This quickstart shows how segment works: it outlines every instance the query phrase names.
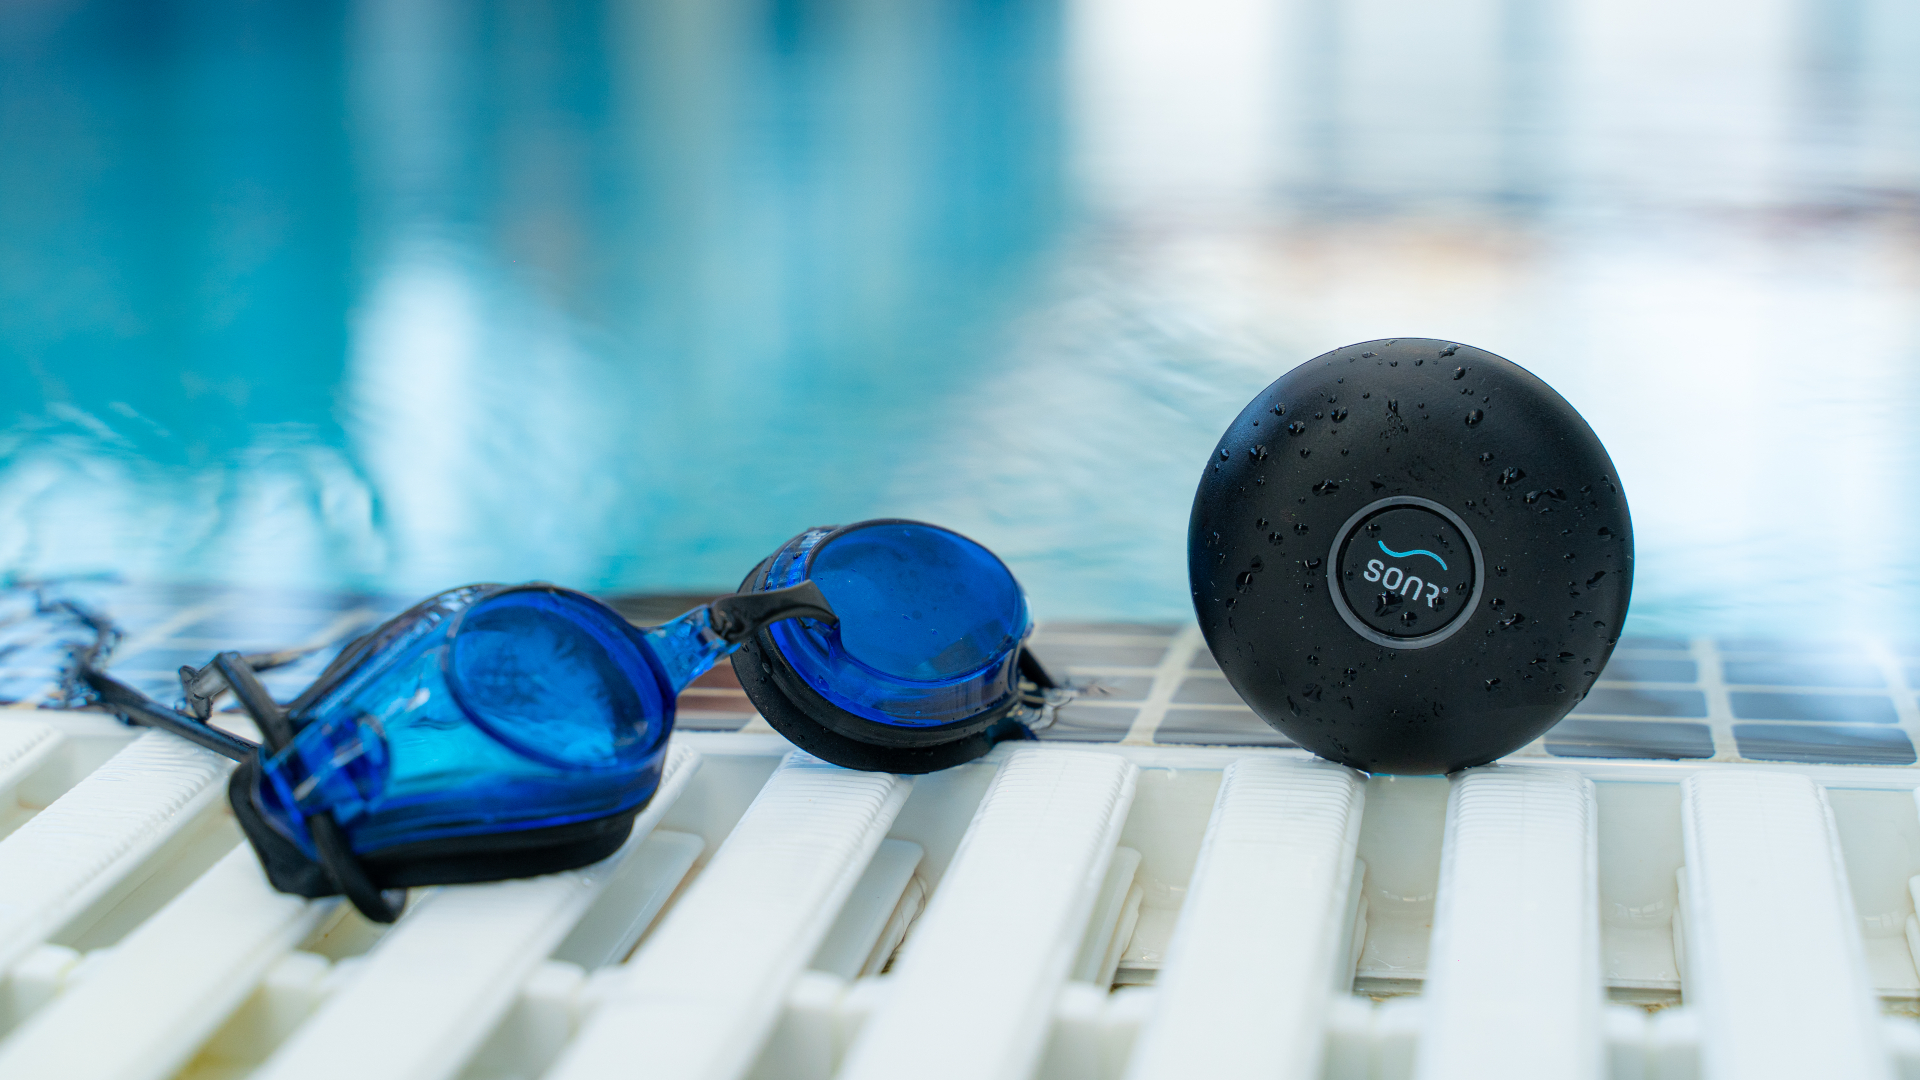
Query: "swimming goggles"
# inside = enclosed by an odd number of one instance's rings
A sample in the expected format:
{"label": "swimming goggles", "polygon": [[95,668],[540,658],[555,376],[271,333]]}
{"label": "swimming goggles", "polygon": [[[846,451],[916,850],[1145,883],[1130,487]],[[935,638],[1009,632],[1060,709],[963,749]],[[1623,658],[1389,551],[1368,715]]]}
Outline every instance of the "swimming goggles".
{"label": "swimming goggles", "polygon": [[[349,644],[312,685],[284,707],[271,698],[255,672],[290,654],[250,658],[224,651],[203,669],[182,668],[185,712],[166,707],[87,664],[80,675],[103,705],[130,720],[171,731],[239,762],[229,784],[229,802],[274,887],[308,897],[344,895],[367,917],[388,923],[398,916],[407,886],[466,883],[541,874],[588,865],[616,851],[658,786],[677,693],[770,621],[806,614],[829,625],[834,616],[814,585],[794,588],[720,598],[657,628],[641,629],[587,595],[547,584],[466,586],[434,595]],[[229,688],[262,733],[259,745],[209,725],[213,701]]]}
{"label": "swimming goggles", "polygon": [[[202,669],[182,668],[183,708],[164,707],[87,663],[81,675],[103,705],[132,721],[170,730],[239,762],[229,786],[229,802],[276,889],[309,897],[343,895],[375,921],[396,919],[408,886],[486,881],[548,873],[590,864],[616,851],[657,787],[679,692],[729,654],[743,689],[767,722],[798,746],[829,762],[858,769],[920,774],[974,759],[1005,738],[1028,738],[1069,695],[1023,647],[1033,627],[1019,583],[993,553],[951,530],[913,521],[880,520],[806,530],[761,563],[737,591],[654,628],[637,628],[591,596],[550,585],[472,585],[435,595],[348,644],[309,688],[283,706],[271,698],[256,673],[302,655],[221,653]],[[256,724],[260,745],[210,726],[214,702],[229,689]]]}

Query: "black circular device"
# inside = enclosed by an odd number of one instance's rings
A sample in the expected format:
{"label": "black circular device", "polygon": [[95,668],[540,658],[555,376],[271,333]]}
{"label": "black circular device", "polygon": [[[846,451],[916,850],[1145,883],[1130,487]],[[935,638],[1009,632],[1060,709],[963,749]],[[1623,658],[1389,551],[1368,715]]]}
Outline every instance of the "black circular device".
{"label": "black circular device", "polygon": [[1492,353],[1440,340],[1403,338],[1367,342],[1326,353],[1286,373],[1248,404],[1221,439],[1198,488],[1189,523],[1189,570],[1196,612],[1209,647],[1231,684],[1261,717],[1308,750],[1366,771],[1440,774],[1489,761],[1524,745],[1556,723],[1588,692],[1614,647],[1631,593],[1633,550],[1628,506],[1606,449],[1573,407],[1533,374]]}

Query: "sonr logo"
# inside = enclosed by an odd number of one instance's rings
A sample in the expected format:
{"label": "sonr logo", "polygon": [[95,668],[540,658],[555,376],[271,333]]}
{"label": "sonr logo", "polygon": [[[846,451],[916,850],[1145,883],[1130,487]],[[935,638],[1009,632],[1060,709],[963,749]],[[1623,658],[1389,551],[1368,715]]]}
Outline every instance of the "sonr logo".
{"label": "sonr logo", "polygon": [[[1397,566],[1387,567],[1380,559],[1368,560],[1363,577],[1369,582],[1380,582],[1386,590],[1417,601],[1424,597],[1427,606],[1432,609],[1439,597],[1448,593],[1449,589],[1436,583],[1425,582],[1418,576],[1407,574]],[[1402,553],[1389,550],[1389,554],[1400,556],[1415,554],[1428,555],[1438,561],[1438,557],[1424,551]]]}

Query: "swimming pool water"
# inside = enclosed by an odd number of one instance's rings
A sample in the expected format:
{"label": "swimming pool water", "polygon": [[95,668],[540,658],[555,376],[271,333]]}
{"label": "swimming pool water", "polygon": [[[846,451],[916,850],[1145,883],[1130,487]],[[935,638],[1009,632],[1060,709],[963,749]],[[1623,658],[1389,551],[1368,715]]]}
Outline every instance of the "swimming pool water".
{"label": "swimming pool water", "polygon": [[415,594],[470,580],[543,578],[603,592],[723,589],[803,527],[879,515],[927,517],[987,542],[1019,573],[1041,618],[1185,619],[1184,534],[1193,485],[1218,434],[1249,396],[1295,363],[1346,342],[1408,333],[1469,341],[1529,366],[1581,408],[1613,453],[1635,513],[1640,553],[1633,626],[1646,634],[1899,635],[1920,581],[1915,513],[1917,204],[1920,18],[1885,4],[1813,19],[1786,4],[1702,5],[1686,20],[1602,0],[1437,15],[1410,0],[1353,0],[1343,5],[951,2],[905,9],[802,2],[524,5],[423,0],[285,8],[229,3],[19,5],[0,13],[0,456],[0,567],[22,575],[108,571],[139,580],[277,584]]}

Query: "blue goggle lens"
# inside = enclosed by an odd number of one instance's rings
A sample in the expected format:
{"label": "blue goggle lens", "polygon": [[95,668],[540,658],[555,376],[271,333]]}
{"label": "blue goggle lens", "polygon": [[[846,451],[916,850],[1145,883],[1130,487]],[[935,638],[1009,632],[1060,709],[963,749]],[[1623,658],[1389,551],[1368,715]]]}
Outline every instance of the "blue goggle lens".
{"label": "blue goggle lens", "polygon": [[1017,651],[1032,627],[1023,594],[1009,569],[986,548],[949,530],[917,522],[877,521],[835,530],[812,530],[788,544],[772,561],[760,587],[775,588],[811,579],[832,604],[838,624],[805,619],[775,623],[768,631],[795,673],[829,702],[858,716],[893,726],[926,727],[962,722],[1008,705],[1017,694]]}
{"label": "blue goggle lens", "polygon": [[654,674],[629,632],[602,606],[565,593],[525,590],[495,596],[468,611],[451,643],[447,673],[454,694],[472,720],[520,754],[566,769],[617,767],[634,763],[658,739],[666,708]]}
{"label": "blue goggle lens", "polygon": [[969,674],[1007,655],[1027,632],[1024,600],[1015,579],[990,551],[953,532],[921,525],[883,525],[846,532],[814,551],[808,576],[819,586],[839,616],[839,644],[849,656],[879,673],[901,679],[933,683]]}

